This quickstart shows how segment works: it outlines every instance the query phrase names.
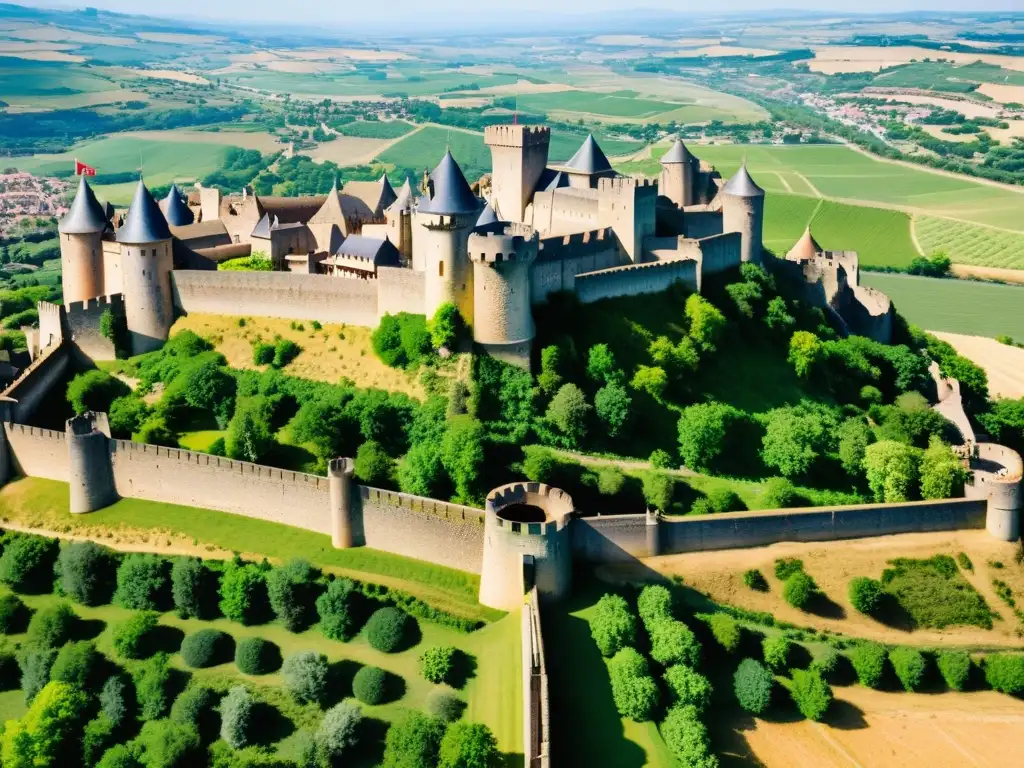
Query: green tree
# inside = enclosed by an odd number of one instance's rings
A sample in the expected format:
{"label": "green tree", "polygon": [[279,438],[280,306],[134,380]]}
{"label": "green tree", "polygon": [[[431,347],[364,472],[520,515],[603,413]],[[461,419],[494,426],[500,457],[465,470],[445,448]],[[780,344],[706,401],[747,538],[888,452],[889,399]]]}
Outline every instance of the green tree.
{"label": "green tree", "polygon": [[673,705],[694,706],[698,711],[703,712],[710,705],[713,689],[707,678],[685,664],[676,664],[667,668],[663,677]]}
{"label": "green tree", "polygon": [[329,675],[329,666],[326,656],[312,651],[302,651],[286,658],[282,666],[282,675],[284,686],[300,704],[320,704],[327,695]]}
{"label": "green tree", "polygon": [[863,642],[856,645],[850,653],[850,659],[860,683],[866,687],[877,688],[882,681],[887,655],[884,647],[875,643]]}
{"label": "green tree", "polygon": [[319,571],[307,561],[300,559],[292,559],[283,565],[273,568],[266,577],[268,596],[271,608],[286,629],[292,632],[302,631],[312,622],[314,615],[314,598]]}
{"label": "green tree", "polygon": [[442,497],[447,479],[441,459],[440,444],[435,440],[414,443],[398,467],[398,483],[401,491],[409,494],[433,498]]}
{"label": "green tree", "polygon": [[391,725],[386,734],[382,768],[419,768],[426,766],[437,765],[441,741],[444,733],[444,726],[440,721],[416,711],[411,711],[401,719]]}
{"label": "green tree", "polygon": [[380,444],[371,440],[363,443],[359,448],[356,455],[354,465],[354,473],[357,479],[366,484],[378,487],[390,487],[395,471],[395,462],[384,450]]}
{"label": "green tree", "polygon": [[437,309],[429,325],[431,341],[435,349],[445,348],[453,349],[458,341],[465,334],[466,324],[457,308],[452,302],[444,302]]}
{"label": "green tree", "polygon": [[818,593],[818,588],[812,577],[801,570],[789,576],[784,582],[783,591],[783,596],[787,603],[801,610],[805,610],[810,602]]}
{"label": "green tree", "polygon": [[447,729],[441,741],[439,753],[439,768],[495,768],[500,762],[500,757],[495,736],[486,725],[462,721],[451,724]]}
{"label": "green tree", "polygon": [[578,446],[587,433],[589,416],[592,406],[586,402],[586,397],[582,390],[574,384],[568,383],[561,386],[549,404],[546,414],[546,419],[556,427],[572,446]]}
{"label": "green tree", "polygon": [[836,434],[838,442],[838,455],[844,470],[852,476],[859,476],[862,472],[866,451],[873,439],[872,432],[864,419],[857,417],[851,417],[841,423]]}
{"label": "green tree", "polygon": [[77,415],[87,411],[108,412],[114,400],[130,394],[130,390],[125,383],[102,370],[91,370],[75,376],[69,383],[67,387],[67,399]]}
{"label": "green tree", "polygon": [[922,455],[920,467],[921,497],[925,499],[943,499],[962,496],[965,483],[968,477],[968,472],[952,449],[933,434],[930,440],[929,446]]}
{"label": "green tree", "polygon": [[133,553],[126,555],[117,571],[117,589],[114,596],[115,601],[123,607],[135,610],[162,610],[167,602],[169,586],[170,565],[166,559],[157,555],[141,553]]}
{"label": "green tree", "polygon": [[649,674],[646,659],[632,648],[627,647],[622,649],[612,657],[608,664],[613,699],[619,714],[638,722],[642,722],[650,720],[659,702],[659,692],[656,682]]}
{"label": "green tree", "polygon": [[44,687],[35,698],[27,713],[20,720],[7,720],[0,745],[0,757],[5,768],[28,768],[66,765],[74,762],[74,742],[87,704],[84,692],[67,683],[51,682]]}
{"label": "green tree", "polygon": [[783,672],[788,668],[792,647],[791,641],[783,635],[773,635],[765,638],[762,642],[762,646],[765,663],[775,672]]}
{"label": "green tree", "polygon": [[624,386],[616,383],[610,383],[597,391],[594,400],[596,414],[609,436],[614,438],[619,436],[623,433],[630,418],[632,400]]}
{"label": "green tree", "polygon": [[643,474],[642,479],[642,489],[646,503],[652,507],[663,512],[667,512],[671,506],[675,491],[675,479],[666,473],[650,471]]}
{"label": "green tree", "polygon": [[833,697],[831,688],[818,671],[812,670],[793,669],[792,674],[792,683],[790,689],[790,694],[800,712],[807,718],[814,721],[821,721],[831,704]]}
{"label": "green tree", "polygon": [[588,352],[587,371],[588,378],[596,384],[600,386],[618,382],[622,375],[621,371],[617,368],[615,359],[607,344],[601,344],[593,345]]}
{"label": "green tree", "polygon": [[795,331],[790,340],[788,361],[793,365],[797,375],[803,378],[808,378],[820,361],[824,358],[825,349],[820,339],[814,334],[807,331]]}
{"label": "green tree", "polygon": [[923,654],[916,649],[907,647],[896,647],[889,652],[889,661],[898,678],[906,691],[917,691],[923,682],[927,665]]}
{"label": "green tree", "polygon": [[257,565],[232,563],[225,571],[221,583],[219,608],[226,618],[246,625],[263,623],[268,617],[269,607],[264,573]]}
{"label": "green tree", "polygon": [[737,701],[742,709],[753,714],[761,714],[769,707],[774,682],[770,671],[760,663],[750,658],[742,660],[734,674],[734,691]]}
{"label": "green tree", "polygon": [[350,701],[343,701],[329,709],[325,714],[316,734],[315,741],[322,755],[327,758],[330,764],[334,764],[352,750],[359,738],[359,731],[363,718],[362,711],[358,704]]}
{"label": "green tree", "polygon": [[636,619],[624,598],[618,595],[606,594],[600,598],[589,621],[591,634],[601,654],[606,657],[611,657],[624,647],[636,645]]}
{"label": "green tree", "polygon": [[916,495],[919,479],[919,469],[922,451],[911,446],[889,440],[883,440],[868,446],[865,452],[864,465],[869,486],[876,502],[895,503],[909,501]]}
{"label": "green tree", "polygon": [[111,551],[93,542],[87,541],[73,542],[63,544],[58,559],[58,569],[61,587],[64,593],[80,604],[92,606],[101,604],[109,601],[114,588],[116,571],[115,559]]}
{"label": "green tree", "polygon": [[251,741],[251,731],[253,727],[253,712],[255,701],[251,693],[243,685],[237,685],[231,688],[221,703],[221,723],[220,736],[228,745],[235,749],[239,749],[248,745]]}
{"label": "green tree", "polygon": [[776,468],[783,476],[794,477],[807,474],[817,459],[828,450],[831,436],[836,426],[836,419],[830,410],[804,403],[799,406],[775,409],[769,413],[765,432],[762,442],[761,456],[767,466]]}
{"label": "green tree", "polygon": [[229,457],[256,463],[262,460],[275,444],[271,426],[273,418],[273,407],[269,398],[261,395],[239,398],[233,415],[229,422],[226,443],[226,449]]}
{"label": "green tree", "polygon": [[158,653],[138,666],[133,673],[140,718],[144,720],[154,720],[164,717],[167,713],[170,701],[169,690],[171,679],[171,671],[169,665],[169,657],[164,653]]}
{"label": "green tree", "polygon": [[856,577],[849,582],[849,599],[854,608],[861,613],[870,615],[878,609],[884,595],[881,584],[876,580],[865,577]]}
{"label": "green tree", "polygon": [[537,384],[545,394],[552,395],[559,389],[564,381],[562,371],[563,362],[560,348],[556,344],[542,348],[541,355],[541,370],[537,377]]}
{"label": "green tree", "polygon": [[484,459],[484,430],[480,422],[468,416],[459,416],[450,421],[441,444],[441,462],[456,488],[453,500],[459,503],[472,503],[478,499],[479,494],[478,490],[480,475]]}
{"label": "green tree", "polygon": [[652,367],[641,365],[637,369],[630,383],[633,389],[646,393],[659,402],[663,396],[668,385],[668,377],[664,369],[656,366]]}
{"label": "green tree", "polygon": [[212,411],[220,428],[225,429],[234,409],[236,384],[235,378],[217,361],[211,359],[190,367],[183,373],[181,383],[175,382],[175,386],[180,386],[188,404],[194,408]]}
{"label": "green tree", "polygon": [[133,433],[138,432],[141,427],[152,414],[152,410],[141,398],[134,395],[129,395],[116,398],[111,404],[108,416],[112,437],[120,439],[129,439]]}
{"label": "green tree", "polygon": [[671,708],[661,726],[660,731],[668,748],[676,758],[679,764],[688,768],[719,768],[718,758],[710,750],[710,742],[707,729],[700,717],[699,711],[694,706],[678,705]]}
{"label": "green tree", "polygon": [[729,437],[743,417],[743,413],[729,405],[711,402],[689,406],[683,409],[678,425],[680,455],[686,467],[700,471],[710,471],[719,466],[720,460],[730,449],[731,443]]}
{"label": "green tree", "polygon": [[962,691],[966,685],[970,675],[971,667],[971,658],[965,651],[947,651],[940,651],[937,655],[937,666],[948,688],[955,691]]}
{"label": "green tree", "polygon": [[689,322],[689,336],[700,349],[707,352],[712,352],[716,349],[717,343],[726,324],[726,319],[719,309],[706,299],[698,294],[692,294],[686,299],[685,312]]}

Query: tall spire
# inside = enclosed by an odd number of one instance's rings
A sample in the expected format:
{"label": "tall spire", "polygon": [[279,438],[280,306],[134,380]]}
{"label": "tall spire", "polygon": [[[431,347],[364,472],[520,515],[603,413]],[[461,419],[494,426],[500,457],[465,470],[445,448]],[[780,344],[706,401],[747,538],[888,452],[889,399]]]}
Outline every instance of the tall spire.
{"label": "tall spire", "polygon": [[396,201],[397,196],[386,174],[383,174],[379,182],[381,186],[380,199],[379,203],[381,211],[386,210],[390,205]]}
{"label": "tall spire", "polygon": [[463,173],[450,152],[448,150],[443,159],[429,175],[431,194],[429,199],[423,199],[418,207],[421,212],[441,214],[460,214],[477,213],[481,207],[480,201],[473,193]]}
{"label": "tall spire", "polygon": [[667,153],[662,157],[660,161],[662,165],[677,164],[685,163],[690,161],[690,153],[680,138],[677,138]]}
{"label": "tall spire", "polygon": [[153,196],[145,186],[144,181],[140,178],[133,199],[123,225],[117,232],[117,242],[128,244],[139,244],[156,242],[169,239],[172,237],[165,218]]}
{"label": "tall spire", "polygon": [[592,134],[588,134],[586,139],[578,150],[565,166],[566,168],[588,174],[594,174],[611,171],[612,167],[607,158],[597,143]]}
{"label": "tall spire", "polygon": [[194,214],[185,203],[182,194],[175,184],[172,183],[170,190],[160,206],[163,211],[168,224],[171,226],[184,226],[194,223]]}
{"label": "tall spire", "polygon": [[764,197],[764,190],[755,183],[747,170],[745,161],[738,171],[726,184],[723,189],[723,193],[737,197]]}
{"label": "tall spire", "polygon": [[107,225],[107,218],[93,191],[87,182],[86,177],[81,175],[77,192],[68,212],[58,225],[58,231],[62,234],[91,234],[104,232]]}

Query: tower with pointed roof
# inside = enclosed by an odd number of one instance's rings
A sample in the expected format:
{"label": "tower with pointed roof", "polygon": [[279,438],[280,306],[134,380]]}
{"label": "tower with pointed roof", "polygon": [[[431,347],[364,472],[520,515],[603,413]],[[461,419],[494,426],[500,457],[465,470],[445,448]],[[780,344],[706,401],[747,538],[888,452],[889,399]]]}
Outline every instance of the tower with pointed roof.
{"label": "tower with pointed roof", "polygon": [[738,232],[741,236],[741,262],[762,263],[763,243],[762,239],[764,203],[765,193],[751,178],[744,163],[734,176],[723,187],[720,194],[722,198],[723,233]]}
{"label": "tower with pointed roof", "polygon": [[569,161],[559,168],[569,176],[569,186],[579,188],[598,188],[600,178],[616,177],[616,173],[592,134],[588,134],[581,146]]}
{"label": "tower with pointed roof", "polygon": [[430,318],[443,303],[453,302],[469,324],[473,324],[473,271],[467,255],[467,241],[480,215],[482,203],[473,193],[461,170],[449,150],[435,169],[429,174],[426,195],[420,199],[413,216],[413,268],[425,273],[425,313]]}
{"label": "tower with pointed roof", "polygon": [[516,124],[489,126],[485,127],[485,143],[490,148],[492,160],[491,205],[504,221],[525,222],[525,213],[540,180],[547,166],[550,141],[550,129],[546,127]]}
{"label": "tower with pointed roof", "polygon": [[412,213],[414,202],[414,195],[411,180],[407,177],[404,183],[397,193],[396,198],[384,211],[388,239],[398,249],[405,264],[411,264],[413,251],[412,220]]}
{"label": "tower with pointed roof", "polygon": [[677,138],[669,150],[661,159],[661,171],[659,179],[659,194],[669,198],[679,209],[694,204],[694,175],[693,158],[681,140]]}
{"label": "tower with pointed roof", "polygon": [[60,240],[63,296],[65,303],[83,301],[105,295],[102,238],[108,226],[106,214],[86,180],[86,176],[81,176],[76,195],[66,216],[59,222],[58,229]]}
{"label": "tower with pointed roof", "polygon": [[172,183],[167,195],[159,205],[169,226],[175,227],[186,226],[193,223],[195,219],[194,215],[185,202],[184,197],[176,185]]}
{"label": "tower with pointed roof", "polygon": [[173,268],[172,237],[167,221],[157,202],[140,178],[127,216],[115,235],[121,251],[121,266],[126,319],[132,355],[139,354],[159,348],[167,339],[174,320],[174,311],[171,284],[171,272]]}

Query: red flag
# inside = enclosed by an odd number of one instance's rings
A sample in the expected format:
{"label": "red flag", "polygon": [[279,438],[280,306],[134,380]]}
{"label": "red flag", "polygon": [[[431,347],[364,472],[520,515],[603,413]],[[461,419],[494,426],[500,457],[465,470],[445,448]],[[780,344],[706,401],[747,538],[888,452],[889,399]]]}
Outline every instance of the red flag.
{"label": "red flag", "polygon": [[77,157],[75,160],[75,176],[96,176],[96,169],[88,165],[77,160]]}

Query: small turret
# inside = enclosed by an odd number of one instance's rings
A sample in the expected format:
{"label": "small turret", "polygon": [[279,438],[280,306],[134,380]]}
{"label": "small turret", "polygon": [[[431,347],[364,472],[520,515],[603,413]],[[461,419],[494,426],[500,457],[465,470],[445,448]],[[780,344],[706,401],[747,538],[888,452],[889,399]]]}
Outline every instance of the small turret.
{"label": "small turret", "polygon": [[592,134],[588,134],[582,145],[568,162],[562,167],[569,175],[570,187],[597,188],[599,178],[614,177],[616,174],[606,156],[594,138]]}
{"label": "small turret", "polygon": [[[412,209],[415,203],[411,180],[407,177],[392,203],[385,209],[384,213],[388,234],[388,238],[400,252],[404,265],[411,266],[413,254],[412,231]],[[388,181],[388,188],[391,188]]]}
{"label": "small turret", "polygon": [[763,243],[762,239],[764,202],[764,192],[751,178],[744,164],[722,189],[723,233],[736,232],[741,234],[741,261],[760,264],[762,260]]}
{"label": "small turret", "polygon": [[801,261],[806,261],[823,252],[823,250],[811,234],[810,225],[808,225],[800,239],[786,255],[786,260]]}
{"label": "small turret", "polygon": [[62,266],[62,282],[64,302],[83,301],[104,295],[104,275],[102,237],[108,226],[106,213],[87,182],[85,176],[81,176],[77,192],[68,212],[58,225]]}
{"label": "small turret", "polygon": [[69,511],[73,514],[87,513],[108,506],[116,501],[117,497],[109,449],[110,430],[107,413],[87,412],[82,415],[74,417],[66,422],[66,440],[68,449],[69,491]]}
{"label": "small turret", "polygon": [[677,138],[667,153],[662,157],[661,162],[662,169],[659,181],[659,192],[671,200],[676,206],[680,208],[694,204],[694,159],[681,140]]}
{"label": "small turret", "polygon": [[169,226],[177,227],[192,224],[195,218],[193,213],[184,201],[184,197],[175,184],[172,184],[168,194],[160,204],[161,209]]}
{"label": "small turret", "polygon": [[174,319],[170,274],[173,268],[172,236],[163,214],[141,178],[123,225],[117,231],[117,240],[121,247],[121,255],[127,329],[129,333],[132,354],[138,354],[158,348],[165,342]]}

